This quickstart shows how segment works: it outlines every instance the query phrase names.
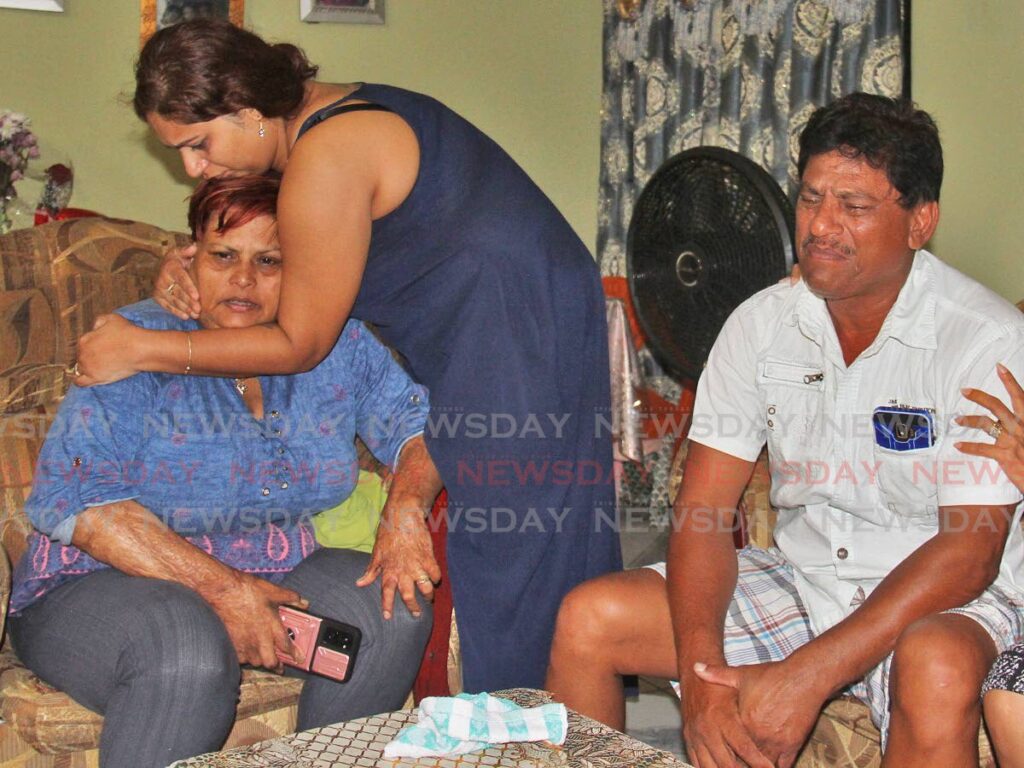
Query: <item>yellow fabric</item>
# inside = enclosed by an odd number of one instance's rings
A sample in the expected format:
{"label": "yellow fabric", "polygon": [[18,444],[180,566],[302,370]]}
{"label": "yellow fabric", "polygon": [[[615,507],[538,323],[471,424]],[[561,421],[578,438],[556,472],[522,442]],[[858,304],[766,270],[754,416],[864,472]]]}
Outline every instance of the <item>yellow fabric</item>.
{"label": "yellow fabric", "polygon": [[377,474],[360,469],[357,485],[352,494],[338,506],[315,515],[312,519],[316,540],[324,547],[351,549],[369,553],[373,549],[377,527],[387,495],[383,482]]}

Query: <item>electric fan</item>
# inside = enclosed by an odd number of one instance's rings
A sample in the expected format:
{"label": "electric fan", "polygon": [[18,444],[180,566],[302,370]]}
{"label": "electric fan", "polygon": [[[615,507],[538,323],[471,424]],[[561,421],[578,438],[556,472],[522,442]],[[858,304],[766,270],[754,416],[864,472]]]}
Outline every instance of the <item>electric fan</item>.
{"label": "electric fan", "polygon": [[636,315],[653,353],[670,374],[682,378],[698,379],[712,345],[729,314],[748,297],[788,275],[794,263],[792,207],[776,181],[757,164],[734,152],[716,147],[696,147],[670,158],[658,169],[639,196],[630,224],[627,242],[627,275]]}

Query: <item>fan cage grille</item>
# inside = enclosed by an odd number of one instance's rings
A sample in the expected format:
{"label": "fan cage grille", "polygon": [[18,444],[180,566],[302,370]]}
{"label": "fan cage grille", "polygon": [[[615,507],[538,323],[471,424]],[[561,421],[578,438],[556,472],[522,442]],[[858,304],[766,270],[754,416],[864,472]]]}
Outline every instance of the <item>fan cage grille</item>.
{"label": "fan cage grille", "polygon": [[[635,207],[628,236],[627,261],[630,289],[640,323],[654,353],[670,372],[682,378],[698,378],[716,337],[729,314],[751,295],[785,277],[793,265],[792,207],[774,179],[756,164],[729,150],[703,147],[681,153],[665,163],[646,185]],[[681,277],[677,267],[683,253],[687,269]]]}

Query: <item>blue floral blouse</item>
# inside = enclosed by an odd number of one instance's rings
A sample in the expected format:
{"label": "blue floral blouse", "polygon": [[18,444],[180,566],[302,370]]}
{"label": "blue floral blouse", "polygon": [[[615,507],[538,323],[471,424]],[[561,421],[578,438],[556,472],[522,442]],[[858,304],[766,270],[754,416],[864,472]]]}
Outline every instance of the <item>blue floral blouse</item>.
{"label": "blue floral blouse", "polygon": [[[316,548],[310,516],[341,503],[352,492],[359,474],[353,438],[358,434],[379,460],[393,466],[406,440],[423,432],[429,407],[426,389],[414,383],[362,323],[350,319],[329,356],[312,371],[296,375],[260,377],[265,418],[253,417],[229,378],[142,373],[107,386],[69,389],[41,451],[25,512],[37,530],[30,535],[27,552],[15,568],[10,611],[15,614],[67,580],[107,567],[70,544],[76,518],[84,509],[134,499],[194,545],[233,568],[278,581]],[[155,329],[195,330],[198,323],[176,319],[151,300],[119,309],[119,313],[139,326]]]}

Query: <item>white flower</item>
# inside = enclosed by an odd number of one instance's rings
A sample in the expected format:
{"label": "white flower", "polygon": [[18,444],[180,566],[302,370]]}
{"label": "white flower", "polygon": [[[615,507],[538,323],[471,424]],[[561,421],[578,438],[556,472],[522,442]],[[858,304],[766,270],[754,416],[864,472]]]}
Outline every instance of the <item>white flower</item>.
{"label": "white flower", "polygon": [[25,132],[31,133],[30,129],[31,121],[25,114],[8,110],[2,110],[0,113],[0,140],[7,141],[13,138],[16,133]]}

